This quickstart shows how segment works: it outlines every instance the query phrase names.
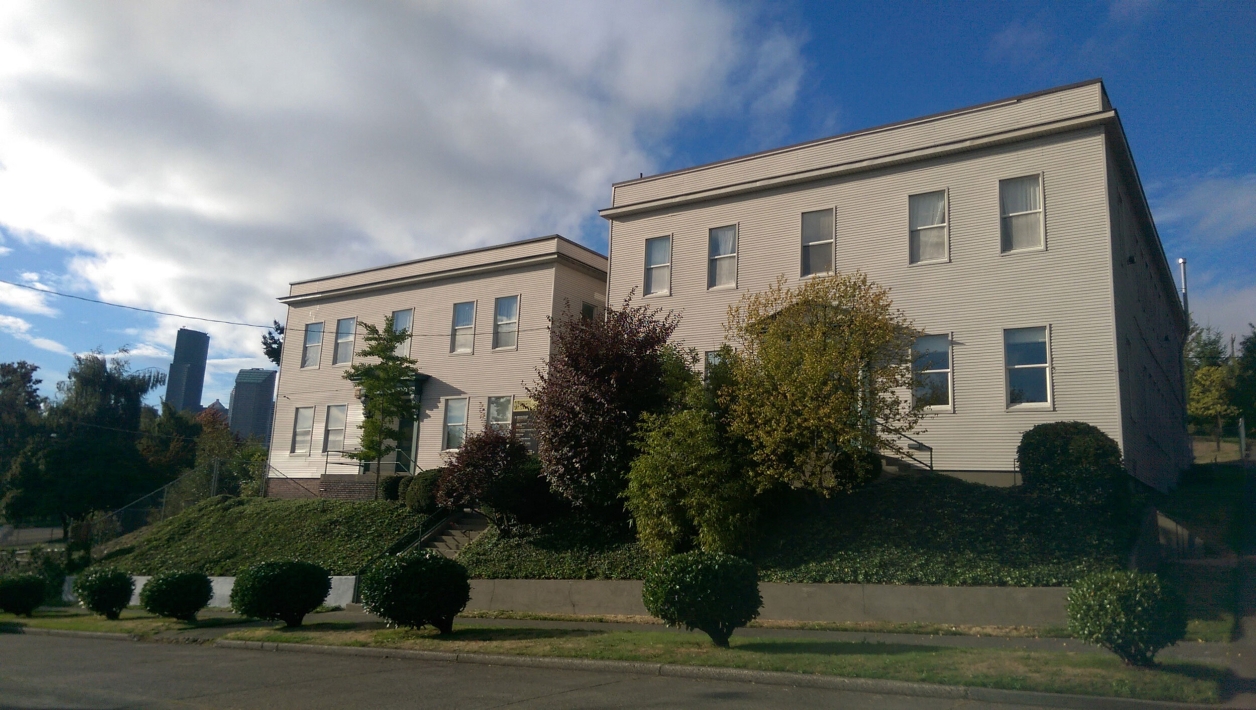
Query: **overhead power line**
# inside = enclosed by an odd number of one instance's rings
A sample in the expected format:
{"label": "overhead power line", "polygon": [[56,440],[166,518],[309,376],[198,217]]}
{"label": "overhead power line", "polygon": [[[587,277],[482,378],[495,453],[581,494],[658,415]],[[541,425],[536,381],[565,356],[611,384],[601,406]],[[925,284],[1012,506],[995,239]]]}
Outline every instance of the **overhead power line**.
{"label": "overhead power line", "polygon": [[223,324],[269,329],[272,325],[263,325],[209,318],[161,311],[137,307],[74,295],[4,280],[0,280],[0,283],[37,292],[38,293],[53,295],[92,303],[147,313],[188,319]]}

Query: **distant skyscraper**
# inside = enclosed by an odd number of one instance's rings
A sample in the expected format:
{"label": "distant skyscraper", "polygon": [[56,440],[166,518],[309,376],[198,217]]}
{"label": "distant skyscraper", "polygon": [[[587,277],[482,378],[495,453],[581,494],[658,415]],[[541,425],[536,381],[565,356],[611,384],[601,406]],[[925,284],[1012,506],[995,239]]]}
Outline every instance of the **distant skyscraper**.
{"label": "distant skyscraper", "polygon": [[268,444],[271,430],[271,419],[274,407],[274,398],[276,371],[254,368],[239,370],[231,395],[229,407],[230,425],[231,431],[241,438],[256,437]]}
{"label": "distant skyscraper", "polygon": [[203,387],[210,336],[202,332],[181,328],[177,335],[174,357],[169,374],[165,400],[178,411],[199,411]]}

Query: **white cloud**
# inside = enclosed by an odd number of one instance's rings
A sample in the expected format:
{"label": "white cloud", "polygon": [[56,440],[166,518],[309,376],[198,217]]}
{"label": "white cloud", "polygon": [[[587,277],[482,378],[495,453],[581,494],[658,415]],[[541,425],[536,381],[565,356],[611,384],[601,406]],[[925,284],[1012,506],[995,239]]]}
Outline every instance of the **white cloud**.
{"label": "white cloud", "polygon": [[988,59],[995,62],[1010,62],[1014,64],[1026,64],[1037,63],[1045,59],[1047,50],[1053,38],[1040,21],[1026,21],[1018,19],[1011,22],[992,37],[988,52]]}
{"label": "white cloud", "polygon": [[1256,232],[1256,173],[1238,176],[1209,177],[1185,183],[1165,199],[1157,211],[1158,222],[1183,226],[1193,241],[1203,244],[1224,242],[1241,235]]}
{"label": "white cloud", "polygon": [[1242,337],[1250,331],[1249,324],[1256,323],[1256,284],[1245,288],[1236,289],[1232,288],[1191,289],[1190,298],[1190,307],[1195,321],[1203,325],[1208,325],[1218,329],[1227,334],[1232,334]]}
{"label": "white cloud", "polygon": [[56,316],[58,311],[48,304],[48,297],[36,291],[11,285],[7,283],[0,283],[0,305],[4,305],[26,313],[50,316]]}
{"label": "white cloud", "polygon": [[6,256],[10,254],[13,250],[8,247],[0,246],[0,257]]}
{"label": "white cloud", "polygon": [[50,339],[39,337],[35,337],[30,334],[31,324],[23,319],[18,317],[0,314],[0,331],[5,332],[18,339],[26,342],[37,348],[64,355],[70,354],[69,350],[59,343]]}
{"label": "white cloud", "polygon": [[[696,0],[692,2],[414,3],[164,2],[115,4],[16,2],[0,5],[0,210],[0,223],[12,234],[72,250],[71,276],[103,299],[167,311],[267,324],[283,310],[274,300],[292,279],[558,231],[572,236],[608,198],[611,181],[655,169],[650,150],[683,118],[710,114],[746,116],[749,129],[783,123],[803,75],[798,40],[758,14],[754,6]],[[168,347],[179,324],[209,331],[218,354],[259,353],[258,330],[160,319],[144,340]]]}

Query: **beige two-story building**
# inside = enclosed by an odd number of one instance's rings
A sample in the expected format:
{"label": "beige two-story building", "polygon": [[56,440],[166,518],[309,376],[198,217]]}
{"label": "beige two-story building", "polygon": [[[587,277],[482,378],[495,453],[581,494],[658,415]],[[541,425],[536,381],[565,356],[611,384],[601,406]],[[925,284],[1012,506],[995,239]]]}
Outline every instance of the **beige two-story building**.
{"label": "beige two-story building", "polygon": [[916,393],[930,412],[917,438],[932,451],[917,449],[938,470],[998,485],[1015,482],[1016,448],[1023,432],[1039,423],[1071,419],[1092,423],[1120,442],[1130,474],[1159,489],[1169,488],[1189,462],[1181,355],[1187,324],[1119,118],[1097,80],[616,184],[611,206],[600,212],[610,223],[609,299],[615,304],[634,288],[646,303],[682,314],[676,338],[704,352],[722,345],[727,309],[749,291],[764,288],[783,275],[792,284],[824,273],[861,271],[891,289],[895,304],[924,332],[913,358],[927,387]]}
{"label": "beige two-story building", "polygon": [[344,454],[357,450],[363,411],[352,383],[343,377],[363,346],[361,322],[382,326],[386,316],[393,316],[395,327],[412,333],[401,352],[416,360],[421,374],[414,386],[422,409],[416,421],[402,423],[403,437],[397,452],[381,463],[383,472],[408,472],[442,466],[446,453],[459,447],[466,434],[488,425],[510,427],[516,418],[526,416],[525,390],[550,352],[549,321],[568,311],[591,318],[605,306],[606,257],[556,235],[292,283],[289,295],[279,300],[289,307],[271,443],[268,494],[276,497],[313,496],[360,497],[374,493],[374,478]]}

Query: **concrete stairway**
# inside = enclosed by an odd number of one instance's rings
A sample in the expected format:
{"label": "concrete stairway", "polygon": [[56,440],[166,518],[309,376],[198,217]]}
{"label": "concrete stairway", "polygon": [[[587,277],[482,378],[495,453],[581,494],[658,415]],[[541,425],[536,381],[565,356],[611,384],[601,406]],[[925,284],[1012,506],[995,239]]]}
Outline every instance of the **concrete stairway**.
{"label": "concrete stairway", "polygon": [[477,513],[465,511],[455,515],[443,532],[428,542],[423,547],[436,550],[447,558],[455,558],[460,550],[480,535],[488,527],[488,522],[485,517]]}

